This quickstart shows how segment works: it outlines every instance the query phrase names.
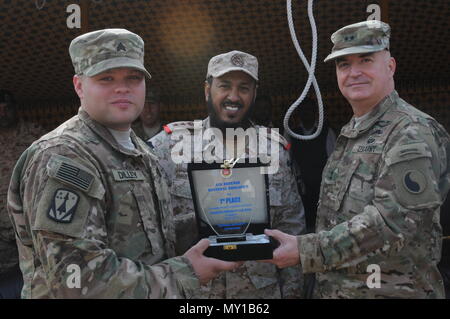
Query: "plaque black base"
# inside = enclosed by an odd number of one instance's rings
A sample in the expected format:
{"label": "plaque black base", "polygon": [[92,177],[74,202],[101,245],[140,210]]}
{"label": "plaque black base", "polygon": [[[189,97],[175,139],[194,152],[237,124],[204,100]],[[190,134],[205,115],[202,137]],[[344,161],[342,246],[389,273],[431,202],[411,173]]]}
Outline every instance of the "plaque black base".
{"label": "plaque black base", "polygon": [[226,261],[237,261],[258,260],[273,259],[273,251],[276,246],[274,238],[263,235],[257,235],[247,234],[246,239],[237,241],[235,236],[224,237],[212,236],[208,238],[211,243],[207,250],[205,251],[204,255],[210,257]]}

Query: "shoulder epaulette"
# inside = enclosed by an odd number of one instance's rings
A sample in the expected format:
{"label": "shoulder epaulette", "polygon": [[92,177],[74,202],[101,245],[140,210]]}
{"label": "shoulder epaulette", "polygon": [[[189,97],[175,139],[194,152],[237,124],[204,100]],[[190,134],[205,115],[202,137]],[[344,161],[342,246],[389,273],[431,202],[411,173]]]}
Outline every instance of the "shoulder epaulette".
{"label": "shoulder epaulette", "polygon": [[171,134],[173,131],[183,129],[193,130],[194,128],[194,122],[192,121],[181,121],[177,122],[173,122],[163,126],[164,131],[168,134]]}

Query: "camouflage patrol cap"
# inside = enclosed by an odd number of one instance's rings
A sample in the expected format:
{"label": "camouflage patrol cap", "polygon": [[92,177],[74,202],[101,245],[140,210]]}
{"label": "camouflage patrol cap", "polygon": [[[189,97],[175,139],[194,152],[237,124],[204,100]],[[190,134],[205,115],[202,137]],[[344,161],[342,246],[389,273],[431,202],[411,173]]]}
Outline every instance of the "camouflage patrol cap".
{"label": "camouflage patrol cap", "polygon": [[69,51],[75,71],[77,75],[85,75],[91,77],[108,70],[121,67],[128,67],[142,71],[149,79],[151,76],[144,66],[144,42],[140,36],[125,29],[105,29],[91,32],[79,36],[72,41],[69,47]]}
{"label": "camouflage patrol cap", "polygon": [[226,73],[233,71],[242,71],[248,74],[258,82],[258,62],[256,57],[247,53],[235,50],[230,52],[218,55],[211,58],[209,62],[208,67],[206,78],[211,77],[219,77]]}
{"label": "camouflage patrol cap", "polygon": [[329,54],[323,62],[326,62],[341,56],[353,54],[357,54],[375,52],[385,49],[389,49],[390,26],[383,22],[376,20],[370,20],[349,25],[342,28],[332,34],[331,39],[334,45],[331,54]]}

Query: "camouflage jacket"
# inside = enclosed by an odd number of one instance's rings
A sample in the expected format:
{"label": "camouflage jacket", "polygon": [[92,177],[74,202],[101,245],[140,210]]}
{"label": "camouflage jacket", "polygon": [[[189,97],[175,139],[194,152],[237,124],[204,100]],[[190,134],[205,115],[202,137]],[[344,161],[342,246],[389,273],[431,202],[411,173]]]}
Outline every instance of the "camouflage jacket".
{"label": "camouflage jacket", "polygon": [[36,140],[45,133],[44,129],[39,125],[21,120],[19,120],[18,124],[12,128],[0,129],[0,145],[3,152],[0,158],[0,275],[9,270],[16,265],[18,265],[19,261],[14,231],[6,209],[8,187],[13,169],[16,162],[24,150],[28,147]]}
{"label": "camouflage jacket", "polygon": [[174,255],[173,223],[161,212],[171,210],[166,185],[162,179],[154,157],[150,154],[144,142],[131,133],[131,138],[137,149],[130,151],[120,146],[106,128],[90,118],[81,108],[78,114],[36,142],[21,156],[14,170],[8,194],[8,211],[13,221],[17,236],[21,269],[24,275],[24,286],[21,297],[28,298],[178,298],[189,297],[193,290],[198,289],[199,283],[188,260],[184,257],[166,258]]}
{"label": "camouflage jacket", "polygon": [[[434,119],[405,102],[393,91],[371,111],[358,127],[354,129],[354,119],[343,128],[336,144],[336,148],[324,169],[316,225],[317,233],[298,237],[300,257],[305,272],[317,272],[316,296],[324,298],[444,298],[442,279],[436,266],[441,256],[441,228],[439,222],[439,207],[445,198],[449,187],[450,142],[448,133]],[[373,267],[379,267],[379,288],[374,288]]]}
{"label": "camouflage jacket", "polygon": [[[248,298],[300,298],[303,291],[303,279],[301,268],[293,267],[279,271],[273,265],[249,261],[234,271],[224,273],[214,280],[200,291],[196,297],[201,298],[225,298],[229,299]],[[191,192],[187,172],[187,163],[175,164],[170,155],[177,141],[171,131],[184,130],[189,130],[191,135],[194,127],[193,122],[177,122],[166,125],[164,131],[149,140],[149,144],[157,156],[162,167],[167,176],[171,196],[176,227],[176,251],[180,254],[184,252],[198,240],[198,232]],[[272,227],[295,235],[304,233],[305,227],[304,212],[302,202],[297,190],[295,179],[288,164],[289,154],[278,141],[275,145],[279,148],[279,168],[277,174],[269,174],[269,196]],[[208,117],[202,123],[202,133],[210,126]],[[203,150],[210,145],[205,138],[202,145]],[[245,159],[249,156],[248,144],[245,151]],[[280,137],[284,143],[284,138]]]}

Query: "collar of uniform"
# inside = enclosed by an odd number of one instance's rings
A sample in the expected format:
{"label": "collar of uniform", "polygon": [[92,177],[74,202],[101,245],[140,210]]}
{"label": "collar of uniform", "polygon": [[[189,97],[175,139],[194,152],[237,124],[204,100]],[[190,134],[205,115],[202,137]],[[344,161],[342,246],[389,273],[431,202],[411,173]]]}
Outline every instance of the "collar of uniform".
{"label": "collar of uniform", "polygon": [[[210,122],[210,118],[209,116],[203,120],[202,123],[202,128],[205,129],[210,128],[211,126]],[[250,127],[256,127],[256,125],[253,121],[249,119]]]}
{"label": "collar of uniform", "polygon": [[134,132],[139,136],[145,136],[145,133],[142,122],[139,120],[138,120],[134,122],[131,127]]}
{"label": "collar of uniform", "polygon": [[135,150],[130,150],[126,149],[119,145],[119,144],[113,136],[106,127],[101,124],[90,117],[89,114],[80,107],[78,113],[78,115],[83,122],[98,135],[98,138],[100,138],[107,142],[113,148],[122,153],[133,156],[139,156],[144,153],[137,142],[137,137],[133,131],[130,132],[130,137],[136,148]]}
{"label": "collar of uniform", "polygon": [[202,126],[203,130],[211,127],[210,121],[210,117],[209,116],[202,121]]}
{"label": "collar of uniform", "polygon": [[350,122],[343,127],[340,134],[348,138],[354,138],[365,132],[371,128],[384,114],[395,102],[399,97],[399,96],[396,90],[394,90],[379,102],[370,112],[369,116],[356,128],[354,128],[355,120],[354,115]]}
{"label": "collar of uniform", "polygon": [[[203,130],[202,132],[203,134],[205,130],[209,128],[211,128],[210,119],[210,117],[206,117],[202,122],[202,126]],[[206,151],[208,146],[211,147],[216,144],[210,144],[210,141],[205,139],[202,139],[202,151],[204,152]],[[250,124],[250,127],[252,127],[256,129],[257,134],[259,134],[258,129],[258,127],[253,121],[249,120]],[[247,150],[248,146],[248,139],[245,139],[245,147]],[[243,158],[247,158],[249,155],[246,151],[244,155],[243,153]],[[220,141],[220,144],[223,145],[223,141]]]}

